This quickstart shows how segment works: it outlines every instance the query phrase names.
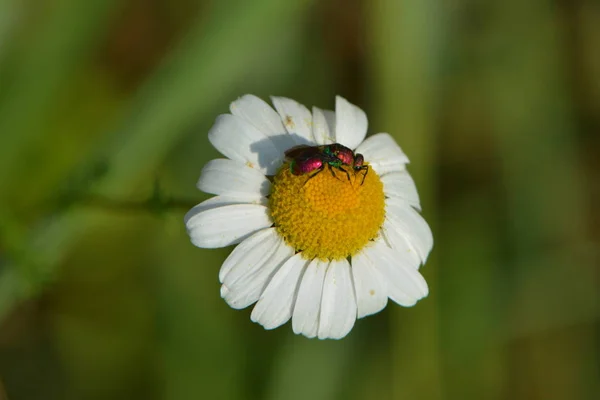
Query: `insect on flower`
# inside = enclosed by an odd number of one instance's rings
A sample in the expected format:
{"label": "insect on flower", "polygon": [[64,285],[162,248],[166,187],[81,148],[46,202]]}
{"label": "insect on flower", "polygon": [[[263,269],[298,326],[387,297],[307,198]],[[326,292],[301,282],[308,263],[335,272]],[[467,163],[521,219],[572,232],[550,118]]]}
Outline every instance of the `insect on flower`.
{"label": "insect on flower", "polygon": [[[433,245],[433,236],[427,223],[420,214],[420,200],[415,184],[407,170],[408,158],[388,133],[376,133],[367,138],[368,122],[365,112],[339,95],[335,100],[335,111],[308,108],[288,98],[272,97],[273,107],[254,95],[245,95],[231,103],[230,113],[218,116],[208,135],[209,142],[225,157],[209,161],[203,168],[197,185],[200,190],[216,195],[193,208],[186,214],[185,223],[193,245],[203,248],[220,248],[237,244],[220,268],[221,296],[235,310],[255,305],[249,318],[269,330],[291,321],[293,332],[310,338],[341,339],[351,331],[356,320],[378,313],[392,301],[404,307],[411,307],[430,293],[419,267],[425,263]],[[291,148],[290,142],[301,140],[304,145]],[[320,173],[327,168],[331,173]]]}
{"label": "insect on flower", "polygon": [[320,173],[327,165],[333,177],[336,177],[333,168],[340,170],[346,174],[349,181],[350,177],[348,170],[342,167],[348,166],[356,171],[364,170],[362,183],[368,172],[368,166],[364,165],[364,157],[360,154],[356,154],[350,149],[338,143],[328,145],[316,146],[298,145],[284,152],[286,157],[290,162],[290,171],[295,175],[302,175],[314,172],[309,179]]}

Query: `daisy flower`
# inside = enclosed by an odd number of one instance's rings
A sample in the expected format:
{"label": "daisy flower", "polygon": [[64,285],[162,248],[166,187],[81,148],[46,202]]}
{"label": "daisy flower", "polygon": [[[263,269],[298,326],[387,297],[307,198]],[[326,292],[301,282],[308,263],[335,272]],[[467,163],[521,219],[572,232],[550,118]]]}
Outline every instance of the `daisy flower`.
{"label": "daisy flower", "polygon": [[368,124],[366,113],[340,96],[336,97],[335,112],[313,107],[312,112],[302,105],[288,98],[272,97],[274,108],[254,95],[246,95],[231,103],[230,114],[220,115],[208,134],[210,143],[227,158],[211,160],[203,169],[197,186],[201,190],[216,196],[197,205],[186,214],[185,221],[192,244],[202,248],[218,248],[237,244],[220,269],[221,296],[232,308],[243,309],[255,303],[250,319],[268,329],[279,327],[291,319],[294,333],[310,337],[339,339],[347,335],[357,319],[379,312],[387,305],[388,298],[402,306],[411,306],[428,294],[428,286],[419,271],[434,244],[430,228],[418,212],[420,205],[416,187],[405,166],[410,161],[388,133],[379,133],[365,139]]}

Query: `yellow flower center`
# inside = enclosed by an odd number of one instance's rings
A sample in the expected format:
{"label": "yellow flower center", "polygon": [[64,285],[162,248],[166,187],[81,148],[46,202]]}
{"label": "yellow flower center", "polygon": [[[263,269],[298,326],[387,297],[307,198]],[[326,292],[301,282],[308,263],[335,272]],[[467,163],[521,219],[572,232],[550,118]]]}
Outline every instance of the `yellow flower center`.
{"label": "yellow flower center", "polygon": [[379,177],[372,168],[355,171],[349,166],[343,167],[349,174],[337,168],[326,166],[323,170],[296,176],[290,172],[289,164],[285,163],[275,176],[269,201],[271,214],[275,227],[286,242],[307,259],[317,258],[322,259],[344,259],[357,253],[371,240],[375,239],[384,221],[385,214],[383,185]]}

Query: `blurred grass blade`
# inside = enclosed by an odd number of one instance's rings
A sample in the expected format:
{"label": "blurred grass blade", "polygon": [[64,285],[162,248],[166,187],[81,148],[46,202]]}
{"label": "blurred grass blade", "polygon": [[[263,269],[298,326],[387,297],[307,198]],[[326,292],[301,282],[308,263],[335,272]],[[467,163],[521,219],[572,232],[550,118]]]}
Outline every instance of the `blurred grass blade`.
{"label": "blurred grass blade", "polygon": [[[17,0],[0,0],[0,63],[3,58],[3,54],[8,46],[12,31],[19,17],[21,11],[21,3]],[[0,81],[0,88],[1,86],[1,79]]]}
{"label": "blurred grass blade", "polygon": [[[593,257],[585,257],[586,227],[585,212],[587,208],[586,193],[574,133],[576,129],[566,65],[567,53],[561,36],[564,27],[557,8],[542,0],[525,2],[511,0],[495,6],[489,32],[484,41],[485,46],[501,54],[500,58],[489,58],[485,70],[485,79],[490,95],[494,138],[499,149],[504,186],[506,191],[508,218],[506,226],[514,264],[512,301],[508,304],[507,315],[511,317],[510,332],[504,332],[507,343],[522,345],[513,362],[517,365],[526,365],[526,370],[542,370],[553,364],[553,370],[523,379],[522,384],[539,389],[537,395],[541,398],[584,398],[586,393],[598,392],[598,382],[582,384],[581,376],[596,376],[599,368],[584,344],[594,342],[593,319],[598,298],[597,283],[589,277],[593,272]],[[587,314],[591,319],[574,335],[561,341],[562,350],[536,344],[542,338],[559,335],[577,319]],[[568,355],[568,363],[555,362],[563,357],[562,351]],[[528,331],[533,335],[528,338],[514,336]]]}
{"label": "blurred grass blade", "polygon": [[35,148],[35,144],[46,132],[45,128],[52,103],[62,88],[95,48],[106,32],[112,13],[116,11],[115,5],[120,3],[114,0],[64,0],[48,6],[49,14],[42,21],[41,26],[34,26],[31,42],[22,44],[17,48],[8,48],[8,42],[6,51],[12,56],[10,68],[0,77],[3,81],[0,99],[0,193],[5,192],[13,180],[21,178],[18,173],[20,164],[32,162],[27,156],[27,148]]}
{"label": "blurred grass blade", "polygon": [[[430,224],[435,225],[432,200],[435,186],[434,163],[436,155],[435,140],[437,69],[442,27],[441,2],[434,0],[418,1],[376,0],[370,22],[370,29],[374,42],[371,67],[374,78],[374,101],[371,106],[374,112],[376,124],[395,136],[412,161],[409,169],[414,175],[422,199],[425,217]],[[442,391],[439,367],[440,363],[438,346],[437,305],[438,297],[434,263],[436,251],[434,246],[432,256],[422,270],[431,289],[429,297],[422,301],[413,310],[395,309],[392,313],[392,380],[394,398],[440,398]]]}

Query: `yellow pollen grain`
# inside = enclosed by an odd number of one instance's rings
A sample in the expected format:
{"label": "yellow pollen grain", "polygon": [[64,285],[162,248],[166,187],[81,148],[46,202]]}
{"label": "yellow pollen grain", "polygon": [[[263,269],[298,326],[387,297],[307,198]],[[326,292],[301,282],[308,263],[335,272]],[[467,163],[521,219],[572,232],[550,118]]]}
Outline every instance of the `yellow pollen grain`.
{"label": "yellow pollen grain", "polygon": [[326,166],[322,171],[297,176],[290,173],[289,164],[284,164],[274,178],[272,189],[269,199],[271,215],[277,230],[287,243],[297,251],[301,251],[304,257],[308,259],[316,258],[334,260],[344,259],[355,254],[377,237],[385,217],[383,185],[375,171],[369,167],[365,177],[365,170],[354,171],[349,167],[344,167],[348,174],[334,167]]}

